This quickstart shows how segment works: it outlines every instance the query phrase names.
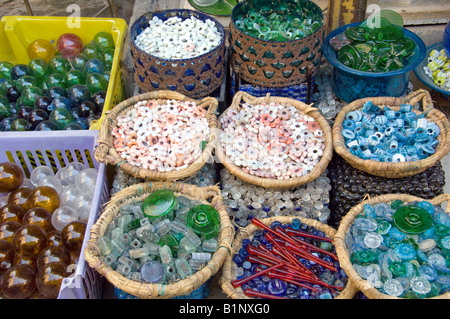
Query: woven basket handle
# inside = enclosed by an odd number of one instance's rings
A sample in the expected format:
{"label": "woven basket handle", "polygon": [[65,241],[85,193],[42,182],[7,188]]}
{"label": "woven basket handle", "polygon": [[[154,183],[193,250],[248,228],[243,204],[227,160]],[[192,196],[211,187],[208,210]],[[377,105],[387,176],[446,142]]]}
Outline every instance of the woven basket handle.
{"label": "woven basket handle", "polygon": [[439,205],[444,202],[447,202],[446,212],[450,212],[450,194],[442,194],[436,197],[429,201],[434,205]]}
{"label": "woven basket handle", "polygon": [[419,90],[413,92],[408,95],[404,98],[406,103],[413,105],[421,101],[422,101],[422,111],[424,115],[427,115],[434,107],[431,96],[429,92],[423,89],[419,89]]}

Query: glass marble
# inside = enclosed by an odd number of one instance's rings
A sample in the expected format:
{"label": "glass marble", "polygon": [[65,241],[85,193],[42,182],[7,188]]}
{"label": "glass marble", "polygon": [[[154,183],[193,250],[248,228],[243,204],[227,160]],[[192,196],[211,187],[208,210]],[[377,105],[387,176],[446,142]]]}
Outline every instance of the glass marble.
{"label": "glass marble", "polygon": [[104,91],[100,92],[98,92],[92,95],[91,100],[95,105],[96,106],[96,110],[95,113],[97,113],[102,112],[104,105],[106,97],[106,92]]}
{"label": "glass marble", "polygon": [[58,193],[59,194],[62,190],[63,187],[59,179],[55,176],[46,176],[39,180],[37,184],[37,187],[43,186],[47,186],[52,188],[56,190]]}
{"label": "glass marble", "polygon": [[52,231],[47,234],[48,238],[48,246],[62,246],[61,232],[56,230]]}
{"label": "glass marble", "polygon": [[56,209],[51,216],[51,224],[53,228],[59,231],[62,231],[65,226],[72,222],[80,220],[79,219],[79,217],[78,212],[71,207],[67,206],[61,206]]}
{"label": "glass marble", "polygon": [[39,39],[32,41],[28,48],[28,55],[30,59],[40,58],[41,59],[48,63],[53,56],[55,55],[56,51],[55,47],[48,41],[43,39]]}
{"label": "glass marble", "polygon": [[48,66],[51,73],[58,73],[63,75],[67,73],[67,72],[71,70],[71,65],[68,59],[67,59],[62,56],[55,56],[49,61]]}
{"label": "glass marble", "polygon": [[40,88],[36,86],[28,86],[26,87],[25,87],[20,98],[24,104],[24,105],[32,107],[34,107],[36,100],[40,97],[44,95],[44,91]]}
{"label": "glass marble", "polygon": [[86,194],[93,194],[94,192],[98,174],[98,170],[94,168],[86,168],[79,172],[75,177],[75,184],[77,188],[81,191]]}
{"label": "glass marble", "polygon": [[65,248],[66,248],[71,252],[80,253],[85,234],[86,228],[86,223],[78,221],[74,221],[65,226],[61,232],[61,236],[62,242]]}
{"label": "glass marble", "polygon": [[36,289],[36,285],[35,280],[36,272],[31,266],[27,265],[15,265],[6,271],[2,276],[0,281],[2,294],[9,299],[25,299],[31,296]]}
{"label": "glass marble", "polygon": [[43,79],[48,73],[48,66],[46,62],[42,59],[37,58],[30,60],[30,61],[27,66],[28,70],[28,74],[29,74],[37,79]]}
{"label": "glass marble", "polygon": [[52,73],[48,75],[43,79],[43,83],[42,85],[43,89],[47,89],[47,90],[54,87],[61,87],[63,90],[64,76],[65,73]]}
{"label": "glass marble", "polygon": [[56,46],[59,53],[64,57],[69,59],[74,57],[82,52],[83,48],[83,42],[81,38],[77,35],[73,33],[63,33],[57,40]]}
{"label": "glass marble", "polygon": [[22,186],[15,190],[10,193],[8,199],[8,204],[14,204],[18,205],[23,208],[23,209],[28,210],[27,202],[27,198],[32,189],[29,187],[23,187],[23,184]]}
{"label": "glass marble", "polygon": [[11,111],[11,107],[9,102],[7,98],[3,96],[0,96],[0,118],[3,119],[12,115]]}
{"label": "glass marble", "polygon": [[186,217],[186,225],[193,230],[196,234],[205,239],[209,239],[213,237],[218,235],[220,227],[220,218],[219,214],[215,208],[209,205],[198,205],[190,209]]}
{"label": "glass marble", "polygon": [[32,267],[34,269],[36,269],[36,259],[34,258],[25,258],[19,255],[20,254],[15,254],[13,263],[13,267],[15,265],[28,265]]}
{"label": "glass marble", "polygon": [[431,227],[433,222],[432,217],[429,212],[422,208],[418,206],[411,205],[407,205],[399,208],[395,212],[393,217],[395,225],[402,231],[408,234],[419,234],[424,232]]}
{"label": "glass marble", "polygon": [[36,287],[41,293],[49,298],[56,298],[58,297],[62,282],[64,278],[68,277],[67,265],[59,262],[51,262],[47,264],[40,268],[36,275]]}
{"label": "glass marble", "polygon": [[18,165],[14,163],[8,162],[2,162],[0,165],[0,192],[11,192],[15,190],[21,186],[23,182],[24,178],[24,174],[22,168]]}
{"label": "glass marble", "polygon": [[111,70],[114,60],[115,49],[107,49],[103,51],[102,52],[100,57],[104,65],[104,69],[107,70]]}
{"label": "glass marble", "polygon": [[166,215],[172,211],[177,204],[177,199],[175,195],[171,191],[167,190],[157,190],[145,198],[142,208],[144,215],[152,219]]}
{"label": "glass marble", "polygon": [[10,79],[11,71],[14,65],[10,62],[4,61],[0,61],[0,79]]}
{"label": "glass marble", "polygon": [[72,87],[74,85],[85,84],[86,82],[86,78],[85,74],[82,71],[74,69],[76,70],[71,70],[64,75],[63,82],[63,87],[68,88]]}
{"label": "glass marble", "polygon": [[63,246],[51,245],[44,248],[39,254],[36,263],[38,271],[46,264],[53,262],[59,262],[64,264],[67,266],[71,264],[71,259],[70,252]]}
{"label": "glass marble", "polygon": [[15,64],[11,69],[10,76],[11,80],[15,81],[24,76],[28,75],[28,69],[27,65],[23,64]]}
{"label": "glass marble", "polygon": [[103,31],[97,33],[94,37],[93,42],[95,46],[96,46],[98,51],[104,51],[108,49],[113,49],[115,48],[115,44],[112,36],[109,32]]}
{"label": "glass marble", "polygon": [[87,75],[93,73],[98,73],[102,74],[104,71],[104,65],[102,61],[98,58],[92,58],[87,61],[84,67],[84,71]]}
{"label": "glass marble", "polygon": [[83,54],[78,54],[70,60],[71,63],[73,68],[77,70],[82,71],[84,70],[84,67],[87,61],[89,60],[87,56]]}
{"label": "glass marble", "polygon": [[14,82],[10,79],[0,79],[0,94],[6,95],[8,89],[14,86]]}
{"label": "glass marble", "polygon": [[21,93],[16,86],[11,86],[13,87],[9,87],[5,95],[9,102],[17,102],[17,101],[21,95]]}
{"label": "glass marble", "polygon": [[41,207],[47,210],[51,213],[53,213],[55,209],[60,206],[60,201],[59,196],[56,190],[50,187],[46,186],[40,186],[33,189],[27,199],[28,204],[28,208]]}
{"label": "glass marble", "polygon": [[83,163],[77,162],[70,162],[65,168],[66,170],[64,176],[64,180],[69,184],[74,184],[75,182],[76,176],[82,171],[87,168]]}
{"label": "glass marble", "polygon": [[63,96],[60,96],[53,99],[51,107],[51,110],[53,110],[57,108],[64,108],[70,111],[72,108],[71,102],[68,98]]}
{"label": "glass marble", "polygon": [[51,111],[50,106],[51,105],[53,101],[50,97],[46,96],[40,96],[35,102],[34,107],[35,109],[39,109],[44,111],[47,113],[49,113]]}
{"label": "glass marble", "polygon": [[89,59],[95,58],[99,58],[100,56],[100,54],[95,45],[92,41],[84,46],[82,53]]}
{"label": "glass marble", "polygon": [[0,226],[0,239],[6,240],[12,244],[14,235],[17,230],[22,227],[21,223],[10,221],[6,221],[8,222],[1,223]]}
{"label": "glass marble", "polygon": [[31,86],[39,87],[40,82],[39,81],[36,77],[29,75],[25,75],[14,81],[15,86],[19,92],[22,92],[26,87]]}
{"label": "glass marble", "polygon": [[43,229],[36,225],[27,225],[22,227],[16,231],[13,237],[13,245],[16,252],[20,255],[25,258],[36,258],[41,250],[47,246],[47,235]]}
{"label": "glass marble", "polygon": [[22,220],[22,223],[24,226],[29,225],[36,225],[43,229],[47,234],[55,229],[53,228],[52,223],[52,214],[44,208],[38,207],[37,207],[27,210]]}
{"label": "glass marble", "polygon": [[37,124],[36,128],[35,126],[35,131],[51,131],[58,130],[58,128],[56,124],[48,120],[45,120]]}
{"label": "glass marble", "polygon": [[108,82],[102,74],[98,73],[91,73],[87,75],[86,80],[86,85],[90,91],[92,93],[96,93],[100,91],[106,91],[108,87]]}
{"label": "glass marble", "polygon": [[84,101],[77,107],[79,116],[82,117],[86,118],[96,113],[96,107],[94,103],[90,101]]}
{"label": "glass marble", "polygon": [[24,119],[25,121],[28,117],[28,116],[33,109],[33,107],[27,106],[22,106],[18,111],[17,115],[19,119]]}
{"label": "glass marble", "polygon": [[30,175],[30,179],[33,185],[37,186],[40,180],[48,176],[54,176],[55,174],[52,168],[49,167],[45,165],[41,165],[36,167],[31,171]]}
{"label": "glass marble", "polygon": [[7,240],[0,239],[0,272],[2,272],[12,267],[13,265],[15,253],[13,246],[10,242],[6,241]]}
{"label": "glass marble", "polygon": [[26,209],[16,204],[8,204],[0,208],[0,223],[2,223],[8,221],[12,221],[20,223],[22,223],[23,216],[25,215]]}
{"label": "glass marble", "polygon": [[91,93],[86,85],[75,85],[68,89],[68,98],[71,100],[72,106],[76,106],[80,104],[84,101],[89,101],[91,97]]}
{"label": "glass marble", "polygon": [[65,108],[61,107],[60,107],[53,109],[49,116],[49,121],[53,122],[57,127],[60,130],[64,129],[64,127],[71,123],[75,120],[74,117],[70,111]]}
{"label": "glass marble", "polygon": [[68,97],[68,93],[67,90],[59,86],[53,86],[46,90],[45,95],[52,99],[52,100],[56,98],[61,96]]}
{"label": "glass marble", "polygon": [[27,119],[27,120],[30,125],[31,130],[34,130],[39,123],[41,123],[41,122],[49,119],[49,116],[47,112],[41,109],[34,109],[28,114]]}

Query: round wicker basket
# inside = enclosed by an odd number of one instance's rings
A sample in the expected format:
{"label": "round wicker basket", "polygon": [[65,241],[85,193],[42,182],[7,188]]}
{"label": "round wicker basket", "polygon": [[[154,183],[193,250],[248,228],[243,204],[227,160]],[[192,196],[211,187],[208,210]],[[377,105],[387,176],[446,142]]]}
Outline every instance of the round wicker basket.
{"label": "round wicker basket", "polygon": [[[428,91],[422,89],[414,92],[404,97],[373,97],[356,100],[344,107],[339,113],[336,118],[332,129],[333,143],[334,150],[348,162],[352,167],[373,175],[388,178],[400,178],[415,175],[424,171],[443,158],[450,151],[450,125],[446,115],[433,107],[431,97]],[[361,159],[350,152],[346,146],[344,137],[342,135],[343,123],[347,114],[352,111],[361,109],[368,100],[381,108],[388,106],[395,111],[399,110],[401,104],[410,104],[414,106],[417,103],[422,104],[423,112],[428,120],[437,124],[441,130],[438,138],[439,143],[435,153],[426,158],[419,161],[415,161],[395,163]],[[420,114],[419,110],[414,112]]]}
{"label": "round wicker basket", "polygon": [[[338,230],[335,235],[334,239],[336,250],[341,266],[352,281],[361,292],[369,299],[404,299],[388,295],[381,292],[358,274],[351,263],[349,253],[345,241],[346,234],[349,230],[354,220],[359,214],[363,213],[365,204],[372,204],[372,205],[383,202],[389,202],[395,200],[400,200],[404,202],[419,201],[425,200],[422,198],[406,194],[385,194],[367,199],[352,208],[344,217],[341,221]],[[434,205],[439,205],[447,200],[447,212],[450,208],[448,202],[450,199],[450,195],[444,194],[427,201]],[[429,299],[450,299],[450,292],[446,293]]]}
{"label": "round wicker basket", "polygon": [[[220,283],[224,292],[232,299],[253,299],[245,295],[241,287],[234,288],[231,284],[232,281],[236,279],[235,272],[237,265],[233,262],[232,257],[240,248],[244,239],[251,238],[253,233],[260,228],[253,224],[251,224],[243,228],[239,229],[232,244],[232,252],[229,257],[225,260],[222,271],[222,275],[220,279]],[[312,219],[293,216],[280,216],[276,217],[266,218],[261,220],[265,225],[270,226],[274,221],[278,221],[282,223],[290,223],[295,218],[299,218],[301,222],[325,233],[326,237],[334,239],[336,231],[335,229],[318,221]],[[358,290],[350,279],[345,287],[336,299],[352,299]]]}
{"label": "round wicker basket", "polygon": [[246,172],[232,162],[226,155],[219,141],[215,151],[219,162],[223,164],[231,173],[242,180],[252,184],[266,188],[282,189],[293,188],[305,184],[314,180],[322,174],[326,169],[332,157],[333,153],[332,138],[331,129],[327,121],[317,109],[300,101],[288,98],[280,97],[275,97],[267,95],[266,97],[254,97],[247,93],[240,91],[235,94],[231,104],[228,109],[223,112],[219,119],[218,127],[221,129],[220,119],[224,116],[229,109],[239,110],[242,102],[248,103],[254,105],[264,103],[278,103],[282,105],[293,105],[301,114],[305,114],[314,118],[318,123],[323,132],[325,140],[325,148],[322,156],[317,165],[313,168],[309,174],[296,178],[282,179],[264,178],[253,175]]}
{"label": "round wicker basket", "polygon": [[[171,91],[163,90],[165,91],[158,91],[150,92],[135,96],[122,102],[108,112],[100,127],[99,134],[98,145],[95,151],[94,155],[97,161],[111,165],[116,165],[132,176],[146,180],[175,181],[194,176],[211,158],[214,148],[217,129],[217,119],[215,112],[218,106],[218,100],[209,96],[199,100],[192,99],[180,93]],[[152,99],[157,101],[174,99],[180,101],[192,101],[197,103],[202,108],[207,109],[206,114],[206,118],[209,124],[210,131],[206,141],[206,145],[201,154],[194,162],[184,169],[163,172],[141,168],[131,164],[121,158],[113,145],[114,139],[111,133],[113,128],[116,127],[118,116],[126,113],[128,109],[133,107],[137,102]]]}
{"label": "round wicker basket", "polygon": [[[228,215],[220,194],[220,190],[218,186],[199,187],[183,183],[155,182],[151,182],[133,185],[115,194],[107,205],[97,221],[92,227],[90,231],[90,238],[85,250],[85,254],[86,260],[91,267],[107,279],[114,286],[125,292],[143,299],[163,299],[186,295],[197,289],[215,274],[216,274],[231,251],[231,245],[235,232]],[[199,200],[216,208],[220,216],[220,232],[218,236],[218,249],[213,255],[211,260],[202,268],[188,278],[169,284],[148,284],[128,279],[113,269],[102,261],[99,247],[98,246],[98,239],[103,236],[107,227],[117,214],[122,206],[129,204],[143,201],[149,194],[160,189],[168,189],[174,192],[175,195],[182,195],[191,199]]]}

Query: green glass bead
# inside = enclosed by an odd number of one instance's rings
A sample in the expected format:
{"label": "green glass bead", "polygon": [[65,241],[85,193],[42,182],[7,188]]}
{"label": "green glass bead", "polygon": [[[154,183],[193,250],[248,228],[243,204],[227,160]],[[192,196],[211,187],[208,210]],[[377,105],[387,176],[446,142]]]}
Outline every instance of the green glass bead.
{"label": "green glass bead", "polygon": [[340,62],[346,66],[351,68],[355,68],[360,65],[361,61],[361,56],[354,46],[349,44],[350,45],[346,45],[341,48],[338,53],[337,58]]}
{"label": "green glass bead", "polygon": [[378,37],[379,40],[381,40],[389,42],[396,42],[402,38],[404,37],[403,31],[400,27],[390,24],[392,25],[387,25],[375,30],[379,30]]}
{"label": "green glass bead", "polygon": [[37,58],[30,60],[30,61],[27,66],[28,68],[28,73],[38,79],[43,79],[48,73],[48,69],[49,69],[47,64],[44,60]]}
{"label": "green glass bead", "polygon": [[408,238],[403,240],[402,239],[401,243],[405,243],[410,245],[414,247],[416,250],[420,247],[419,246],[416,241],[412,238]]}
{"label": "green glass bead", "polygon": [[407,274],[407,270],[406,263],[402,262],[393,262],[388,266],[389,272],[390,270],[395,277],[401,276],[405,276]]}
{"label": "green glass bead", "polygon": [[99,58],[100,57],[100,53],[93,42],[91,42],[87,44],[83,47],[82,54],[86,56],[89,59],[95,58]]}
{"label": "green glass bead", "polygon": [[30,126],[27,120],[20,118],[18,118],[11,123],[10,131],[27,131]]}
{"label": "green glass bead", "polygon": [[32,86],[39,87],[40,83],[40,81],[36,78],[33,76],[29,75],[25,75],[15,81],[14,82],[15,85],[19,92],[23,92],[23,90],[27,87]]}
{"label": "green glass bead", "polygon": [[388,221],[382,220],[378,225],[377,229],[377,233],[381,235],[387,235],[392,226]]}
{"label": "green glass bead", "polygon": [[438,223],[434,225],[435,233],[437,236],[441,238],[449,235],[450,231],[450,227],[443,224]]}
{"label": "green glass bead", "polygon": [[218,211],[213,207],[209,205],[205,205],[201,204],[203,205],[198,205],[190,209],[186,217],[186,225],[190,228],[200,237],[204,239],[209,239],[218,235],[220,228],[220,217]]}
{"label": "green glass bead", "polygon": [[86,82],[86,78],[83,72],[79,70],[71,70],[64,75],[62,84],[64,88],[69,88],[75,85],[81,84],[85,84]]}
{"label": "green glass bead", "polygon": [[167,234],[162,237],[161,238],[158,242],[158,245],[162,246],[167,245],[170,249],[173,255],[176,256],[177,253],[179,248],[179,244],[182,237],[184,237],[183,234],[179,233],[177,234]]}
{"label": "green glass bead", "polygon": [[61,56],[55,56],[48,62],[49,71],[53,73],[59,73],[63,75],[69,71],[70,71],[71,67],[69,60]]}
{"label": "green glass bead", "polygon": [[422,233],[431,228],[433,223],[432,216],[424,209],[420,207],[412,205],[403,206],[396,210],[393,216],[393,220],[396,227],[402,231],[408,234],[418,234]]}
{"label": "green glass bead", "polygon": [[98,73],[91,73],[87,75],[86,80],[86,84],[91,93],[96,93],[100,91],[106,91],[108,87],[108,82],[102,74]]}
{"label": "green glass bead", "polygon": [[44,95],[44,91],[40,88],[35,86],[28,86],[22,91],[21,98],[22,102],[27,106],[29,106],[34,107],[35,101],[40,97]]}
{"label": "green glass bead", "polygon": [[102,32],[97,33],[94,37],[93,41],[98,51],[102,51],[108,49],[114,49],[115,47],[114,41],[112,35],[106,31],[102,31]]}
{"label": "green glass bead", "polygon": [[11,79],[11,69],[15,66],[11,63],[6,61],[1,61],[0,64],[0,79]]}
{"label": "green glass bead", "polygon": [[65,108],[61,107],[57,108],[56,108],[50,113],[49,118],[49,120],[55,124],[58,128],[60,130],[65,129],[63,128],[73,122],[75,120],[71,112]]}
{"label": "green glass bead", "polygon": [[169,190],[158,190],[147,196],[143,203],[142,208],[144,215],[149,218],[154,219],[166,215],[170,212],[174,210],[174,208],[178,206],[177,203],[177,199],[175,195]]}
{"label": "green glass bead", "polygon": [[372,250],[363,250],[352,253],[351,258],[350,258],[352,263],[360,264],[361,265],[370,264],[374,262],[378,257],[378,253]]}
{"label": "green glass bead", "polygon": [[390,207],[391,205],[391,208],[396,210],[397,209],[404,205],[403,201],[397,199],[392,201]]}
{"label": "green glass bead", "polygon": [[10,79],[0,79],[0,94],[5,95],[7,94],[8,89],[14,86],[14,82]]}

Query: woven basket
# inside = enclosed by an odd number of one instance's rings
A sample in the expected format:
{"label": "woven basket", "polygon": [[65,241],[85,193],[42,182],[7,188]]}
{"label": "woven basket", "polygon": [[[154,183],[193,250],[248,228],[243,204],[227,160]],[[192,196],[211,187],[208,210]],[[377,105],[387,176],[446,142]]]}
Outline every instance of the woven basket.
{"label": "woven basket", "polygon": [[[388,178],[399,178],[411,176],[421,173],[443,158],[450,151],[450,127],[449,122],[445,114],[438,110],[433,108],[431,97],[428,91],[422,89],[414,92],[404,97],[374,97],[361,99],[354,101],[343,108],[336,117],[332,130],[333,142],[334,150],[348,162],[352,167],[373,175]],[[418,102],[423,108],[423,112],[426,116],[427,120],[434,122],[440,127],[440,133],[437,139],[439,142],[435,153],[428,157],[419,161],[404,162],[398,163],[383,162],[371,160],[364,160],[350,153],[345,143],[344,137],[342,135],[343,123],[348,112],[361,109],[368,100],[381,108],[388,106],[395,111],[399,110],[401,104],[410,104],[414,106]],[[420,114],[419,110],[414,112]]]}
{"label": "woven basket", "polygon": [[[229,257],[225,260],[220,281],[223,290],[231,299],[252,299],[244,294],[243,289],[240,287],[234,288],[231,284],[232,281],[236,279],[235,272],[237,266],[232,259],[234,254],[242,247],[242,243],[244,239],[252,237],[252,233],[261,228],[253,224],[251,224],[243,228],[239,229],[232,244],[232,252]],[[312,219],[293,216],[279,216],[277,217],[266,218],[261,220],[265,225],[270,226],[274,221],[278,221],[282,223],[291,223],[294,218],[299,218],[301,222],[325,233],[326,237],[333,239],[337,230],[318,221]],[[352,299],[355,294],[358,290],[350,279],[345,287],[336,299]]]}
{"label": "woven basket", "polygon": [[[134,73],[134,79],[138,86],[145,92],[160,90],[170,90],[179,92],[193,98],[199,98],[207,96],[215,91],[222,83],[226,72],[225,47],[225,31],[223,26],[214,18],[201,12],[184,9],[173,9],[168,10],[145,13],[134,22],[130,29],[131,54],[133,59]],[[221,42],[217,47],[206,53],[193,58],[173,60],[161,58],[147,53],[135,45],[135,37],[148,27],[148,21],[155,17],[159,17],[163,21],[175,16],[184,20],[191,17],[204,21],[208,19],[214,22],[221,35]]]}
{"label": "woven basket", "polygon": [[[132,176],[146,180],[174,181],[193,176],[211,159],[214,148],[215,139],[217,132],[217,119],[215,112],[218,106],[217,99],[210,97],[206,97],[200,100],[195,100],[177,92],[164,90],[162,91],[156,91],[138,95],[124,101],[119,104],[106,114],[105,120],[102,122],[99,133],[98,145],[94,154],[97,161],[112,165],[116,165]],[[123,160],[116,151],[113,145],[114,138],[111,133],[112,129],[116,127],[117,117],[126,113],[128,109],[133,107],[137,102],[152,99],[159,101],[172,99],[180,101],[192,101],[197,103],[201,107],[207,110],[206,117],[209,124],[210,132],[207,138],[207,144],[199,158],[185,169],[176,170],[169,172],[161,172],[137,167]]]}
{"label": "woven basket", "polygon": [[[383,202],[389,202],[397,199],[404,202],[419,201],[425,200],[422,198],[406,194],[385,194],[367,199],[352,208],[341,221],[337,232],[335,235],[334,239],[336,250],[341,266],[352,281],[365,296],[370,299],[404,299],[385,294],[376,289],[359,275],[353,267],[345,242],[345,237],[353,222],[357,215],[363,213],[365,204],[370,204],[374,205]],[[439,205],[447,200],[447,212],[450,212],[450,206],[448,202],[450,199],[450,195],[444,194],[427,201],[434,205]],[[446,292],[448,293],[428,299],[450,299],[450,292]]]}
{"label": "woven basket", "polygon": [[[130,294],[143,299],[156,299],[171,298],[188,294],[195,290],[216,274],[231,251],[231,244],[234,237],[234,230],[220,195],[220,190],[218,186],[198,187],[193,185],[182,183],[178,183],[151,182],[133,185],[115,194],[107,205],[97,221],[92,227],[90,231],[90,238],[85,251],[86,260],[90,266],[102,275],[114,286]],[[212,259],[202,268],[191,276],[175,283],[167,284],[148,284],[141,282],[130,280],[114,270],[100,259],[100,250],[98,246],[98,239],[104,234],[106,229],[109,224],[118,213],[121,206],[142,201],[150,194],[158,189],[167,189],[173,191],[175,195],[182,195],[191,199],[199,200],[205,204],[213,205],[219,213],[220,217],[220,232],[218,236],[218,250],[212,255]]]}
{"label": "woven basket", "polygon": [[221,129],[220,119],[224,116],[229,109],[236,110],[240,109],[241,102],[245,102],[254,105],[264,103],[278,103],[282,105],[291,105],[297,109],[301,114],[305,114],[314,118],[319,124],[325,139],[325,148],[322,156],[319,162],[309,174],[297,178],[279,179],[263,178],[247,173],[237,166],[226,156],[222,147],[219,141],[215,151],[218,159],[231,173],[242,180],[255,185],[266,188],[282,189],[293,188],[311,182],[321,175],[326,169],[333,155],[332,136],[331,129],[327,121],[317,109],[300,101],[288,98],[268,96],[262,97],[254,97],[247,93],[240,91],[234,95],[232,103],[227,110],[225,110],[219,118],[219,129]]}
{"label": "woven basket", "polygon": [[[319,68],[322,55],[322,43],[325,36],[325,23],[314,33],[301,39],[283,42],[267,41],[259,39],[244,33],[236,27],[235,22],[238,15],[248,11],[251,6],[252,1],[241,1],[233,8],[229,25],[230,33],[229,42],[232,56],[231,63],[232,69],[239,72],[239,76],[244,80],[249,83],[266,87],[284,87],[303,83],[306,81],[308,73],[308,66],[312,68],[311,75],[315,74]],[[311,1],[305,1],[301,3],[307,6],[310,14],[323,19],[322,11],[318,5]],[[275,9],[279,5],[279,1],[266,1],[266,3],[271,9]],[[299,5],[297,1],[291,1],[290,5],[295,6]]]}

